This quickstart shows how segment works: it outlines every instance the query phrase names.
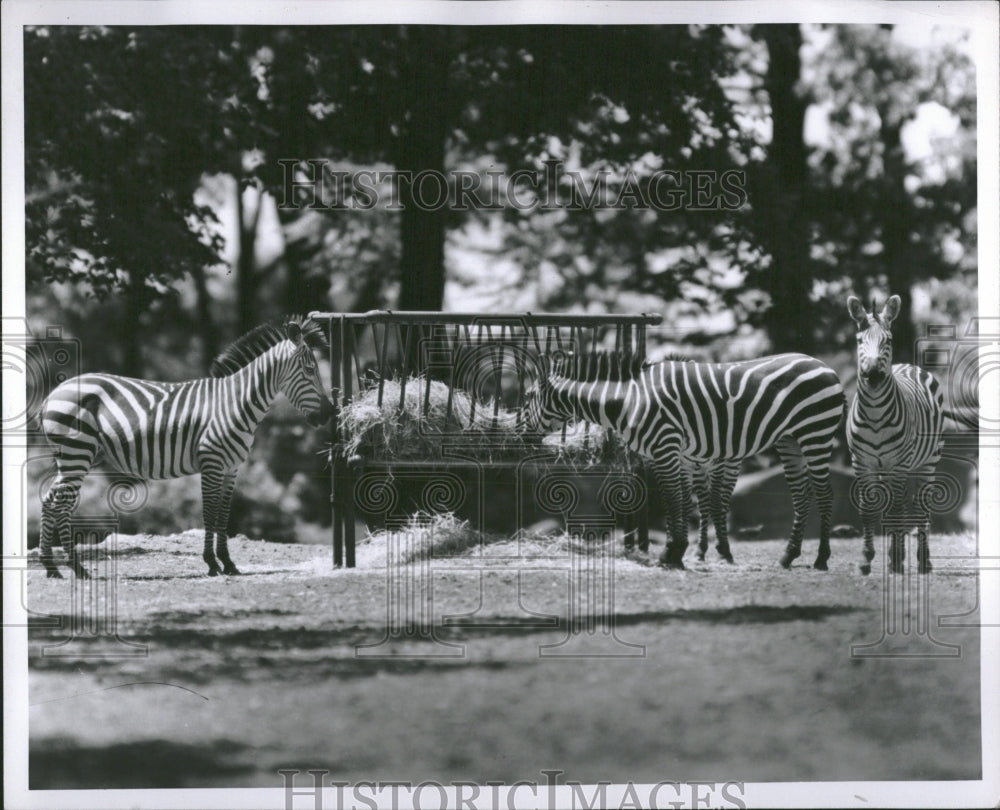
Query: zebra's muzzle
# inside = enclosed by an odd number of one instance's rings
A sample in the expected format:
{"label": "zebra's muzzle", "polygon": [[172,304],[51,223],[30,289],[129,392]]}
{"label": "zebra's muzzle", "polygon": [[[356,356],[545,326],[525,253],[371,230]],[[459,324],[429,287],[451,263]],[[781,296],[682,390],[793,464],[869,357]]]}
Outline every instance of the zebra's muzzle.
{"label": "zebra's muzzle", "polygon": [[886,373],[879,369],[873,369],[861,375],[865,382],[872,386],[879,387],[886,378]]}
{"label": "zebra's muzzle", "polygon": [[306,420],[309,425],[317,428],[323,426],[330,420],[333,415],[334,409],[332,404],[325,397],[321,402],[320,408],[316,411],[311,413],[306,416]]}

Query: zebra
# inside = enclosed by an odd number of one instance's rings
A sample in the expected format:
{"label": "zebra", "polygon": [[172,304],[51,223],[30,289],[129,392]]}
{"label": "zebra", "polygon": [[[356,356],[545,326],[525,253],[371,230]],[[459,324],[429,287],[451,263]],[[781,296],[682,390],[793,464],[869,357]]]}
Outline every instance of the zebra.
{"label": "zebra", "polygon": [[778,450],[793,499],[794,513],[792,532],[780,564],[787,569],[800,553],[811,488],[818,502],[821,522],[819,551],[813,567],[825,571],[830,554],[829,536],[832,513],[832,491],[828,468],[846,403],[837,374],[821,361],[803,354],[785,354],[734,363],[709,363],[668,361],[644,366],[625,352],[580,359],[557,354],[540,358],[538,379],[528,397],[526,423],[544,431],[552,421],[574,417],[587,419],[618,431],[631,449],[650,460],[665,509],[671,538],[659,562],[665,567],[683,569],[682,557],[688,544],[686,513],[689,501],[690,465],[710,465],[710,479],[717,485],[711,497],[717,530],[724,525],[740,461],[773,446]]}
{"label": "zebra", "polygon": [[[728,507],[738,478],[740,463],[731,461],[720,461],[713,464],[688,461],[685,465],[694,497],[691,501],[697,508],[699,519],[699,538],[697,559],[704,562],[709,544],[709,532],[710,520],[716,527],[717,553],[730,564],[734,562],[728,541]],[[693,358],[680,353],[671,352],[661,359],[679,362],[695,362]],[[650,363],[644,362],[641,367],[648,367]]]}
{"label": "zebra", "polygon": [[69,565],[78,578],[90,578],[71,545],[68,521],[75,509],[83,479],[99,459],[132,479],[151,480],[167,479],[200,473],[205,531],[203,556],[209,575],[228,574],[240,573],[228,554],[227,531],[230,504],[238,470],[248,456],[256,428],[278,393],[284,393],[314,427],[329,420],[334,410],[320,380],[313,348],[327,347],[322,328],[303,316],[290,316],[281,321],[255,327],[223,351],[210,366],[211,377],[182,382],[156,382],[100,373],[87,373],[63,382],[47,396],[40,411],[42,430],[56,453],[56,476],[43,498],[40,557],[49,577],[62,578],[53,560],[52,547],[55,540],[68,549]]}
{"label": "zebra", "polygon": [[709,519],[714,524],[716,535],[716,551],[728,563],[734,562],[728,539],[728,521],[729,505],[738,477],[740,466],[740,461],[720,461],[708,463],[689,460],[685,462],[690,478],[690,486],[694,495],[693,502],[697,507],[699,515],[699,540],[697,554],[697,559],[704,562],[709,544]]}
{"label": "zebra", "polygon": [[[709,544],[710,525],[714,522],[716,529],[717,551],[722,558],[730,563],[734,562],[728,541],[728,506],[739,473],[739,462],[721,462],[709,463],[686,460],[683,466],[691,496],[688,507],[695,506],[699,521],[699,538],[697,558],[704,562]],[[619,379],[623,373],[633,376],[651,364],[633,357],[601,353],[596,353],[589,355],[580,355],[579,363],[585,362],[590,365],[586,370],[576,369],[574,376],[584,375],[589,379]],[[669,353],[662,359],[679,362],[694,362],[693,358],[679,353]]]}
{"label": "zebra", "polygon": [[[874,525],[884,507],[895,519],[890,530],[889,565],[893,573],[902,573],[905,554],[905,532],[916,523],[918,540],[918,571],[923,574],[932,571],[928,544],[929,515],[922,502],[934,484],[936,466],[941,456],[944,413],[942,392],[934,376],[921,368],[907,364],[892,364],[892,344],[891,325],[901,309],[900,296],[892,295],[877,315],[874,301],[870,315],[856,296],[847,298],[848,312],[857,325],[857,392],[849,410],[847,426],[847,441],[856,477],[856,498],[862,518],[864,538],[862,574],[869,575],[875,553],[873,539]],[[917,486],[917,510],[912,505],[914,482]]]}

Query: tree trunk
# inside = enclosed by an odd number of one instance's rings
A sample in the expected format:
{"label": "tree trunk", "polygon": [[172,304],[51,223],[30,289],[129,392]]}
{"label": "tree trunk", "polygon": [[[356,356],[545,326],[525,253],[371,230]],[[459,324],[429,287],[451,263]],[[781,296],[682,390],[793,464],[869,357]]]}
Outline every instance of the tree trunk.
{"label": "tree trunk", "polygon": [[237,227],[238,238],[236,264],[237,268],[237,292],[238,330],[241,335],[256,326],[256,308],[255,304],[256,282],[255,271],[256,267],[255,252],[257,225],[261,207],[259,194],[256,205],[248,222],[243,201],[243,191],[239,174],[236,179]]}
{"label": "tree trunk", "polygon": [[884,176],[892,185],[886,188],[881,223],[883,254],[889,288],[888,293],[900,295],[901,307],[893,326],[893,362],[898,363],[912,363],[914,359],[916,334],[912,318],[912,304],[911,287],[912,271],[907,216],[909,197],[902,183],[906,174],[900,136],[903,121],[890,122],[888,110],[880,110],[882,121],[881,138],[883,146]]}
{"label": "tree trunk", "polygon": [[761,25],[757,30],[768,46],[769,60],[765,84],[769,94],[772,113],[773,138],[769,149],[767,172],[770,188],[753,202],[761,217],[763,241],[771,256],[772,262],[766,273],[765,287],[772,297],[772,307],[765,321],[775,352],[794,350],[810,352],[813,346],[812,307],[809,299],[813,277],[809,255],[809,230],[804,211],[807,189],[807,166],[803,130],[807,101],[795,92],[801,69],[799,52],[803,37],[797,24]]}
{"label": "tree trunk", "polygon": [[204,369],[206,373],[212,361],[218,355],[218,336],[212,316],[210,306],[210,299],[207,289],[205,268],[199,265],[192,270],[192,274],[197,296],[196,304],[197,308],[198,331],[201,340]]}
{"label": "tree trunk", "polygon": [[296,227],[297,219],[303,215],[300,211],[285,209],[279,206],[277,210],[284,241],[284,249],[280,260],[285,267],[285,308],[287,313],[305,314],[313,310],[324,310],[329,307],[328,296],[331,281],[328,276],[317,275],[307,276],[304,270],[323,248],[323,235],[310,228]]}
{"label": "tree trunk", "polygon": [[443,306],[445,285],[444,258],[448,188],[444,187],[445,151],[447,133],[446,104],[448,53],[448,31],[432,26],[410,28],[405,31],[408,69],[403,79],[403,95],[408,116],[408,124],[400,139],[396,167],[419,181],[421,172],[434,172],[422,183],[400,182],[400,202],[403,207],[400,220],[401,258],[401,282],[398,309],[439,311]]}
{"label": "tree trunk", "polygon": [[126,376],[141,378],[143,373],[143,365],[140,336],[141,332],[140,321],[145,308],[145,276],[141,271],[131,270],[126,300],[126,316],[124,326],[124,341],[125,351],[123,360],[124,366],[123,372]]}

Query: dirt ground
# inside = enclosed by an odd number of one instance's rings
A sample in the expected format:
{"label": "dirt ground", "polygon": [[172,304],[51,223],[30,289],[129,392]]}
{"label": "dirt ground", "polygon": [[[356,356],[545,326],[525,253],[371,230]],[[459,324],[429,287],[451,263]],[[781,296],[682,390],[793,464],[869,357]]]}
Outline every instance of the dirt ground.
{"label": "dirt ground", "polygon": [[[167,537],[118,537],[116,554],[95,564],[102,576],[84,587],[70,579],[48,580],[39,566],[28,572],[31,788],[282,786],[279,768],[323,768],[342,780],[539,780],[542,768],[558,768],[581,782],[978,779],[981,771],[978,577],[968,562],[976,553],[974,536],[934,538],[932,576],[887,579],[911,599],[909,612],[884,607],[885,581],[880,558],[870,578],[857,574],[860,540],[835,540],[829,572],[813,571],[814,542],[790,572],[778,567],[782,541],[734,542],[735,566],[714,555],[682,572],[661,570],[641,557],[580,558],[563,550],[519,559],[513,542],[475,555],[408,564],[389,580],[384,539],[360,545],[357,570],[333,570],[329,547],[238,541],[230,545],[243,576],[210,578],[203,574],[199,532]],[[75,603],[114,592],[118,639],[101,624],[71,631]],[[407,633],[389,596],[430,593],[433,634]],[[596,570],[608,572],[613,591],[585,587]],[[865,645],[891,657],[852,656],[852,645]]]}

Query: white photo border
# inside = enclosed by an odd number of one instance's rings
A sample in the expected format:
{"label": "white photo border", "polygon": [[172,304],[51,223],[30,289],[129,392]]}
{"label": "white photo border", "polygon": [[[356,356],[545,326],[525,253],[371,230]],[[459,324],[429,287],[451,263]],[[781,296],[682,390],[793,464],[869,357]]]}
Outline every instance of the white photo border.
{"label": "white photo border", "polygon": [[[25,317],[23,26],[37,24],[175,25],[179,24],[340,25],[384,23],[490,25],[538,24],[767,23],[809,23],[958,25],[970,28],[977,78],[979,316],[998,318],[1000,303],[1000,167],[998,5],[988,0],[941,3],[870,0],[782,3],[759,0],[703,2],[524,2],[520,0],[460,3],[443,0],[390,1],[369,4],[323,0],[296,2],[161,0],[113,0],[109,2],[35,2],[9,0],[2,5],[2,199],[3,321]],[[265,789],[28,791],[28,708],[26,619],[17,588],[4,588],[4,759],[5,805],[14,808],[98,808],[285,807],[285,791],[279,787]],[[1000,692],[994,688],[1000,677],[1000,627],[981,630],[982,781],[895,782],[745,783],[742,797],[748,807],[974,807],[995,806],[1000,799]],[[979,510],[980,554],[1000,558],[1000,448],[983,445],[980,451]],[[12,477],[23,475],[26,449],[3,447],[4,557],[17,553],[26,534],[26,513],[20,484]],[[14,378],[2,388],[4,413],[23,413],[25,391]],[[1000,414],[1000,393],[993,380],[984,382],[979,399],[983,412]],[[984,617],[1000,615],[1000,591],[982,588],[981,612]],[[610,803],[622,802],[625,787],[610,787],[606,795]],[[569,788],[560,787],[554,796],[561,807],[570,802]],[[323,794],[323,807],[335,807],[333,788]],[[494,794],[507,807],[509,787]],[[543,806],[545,790],[531,806]],[[401,806],[407,806],[406,791],[400,791]]]}

